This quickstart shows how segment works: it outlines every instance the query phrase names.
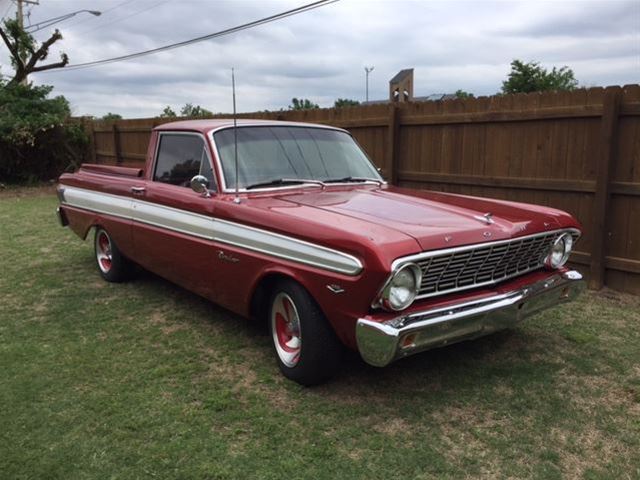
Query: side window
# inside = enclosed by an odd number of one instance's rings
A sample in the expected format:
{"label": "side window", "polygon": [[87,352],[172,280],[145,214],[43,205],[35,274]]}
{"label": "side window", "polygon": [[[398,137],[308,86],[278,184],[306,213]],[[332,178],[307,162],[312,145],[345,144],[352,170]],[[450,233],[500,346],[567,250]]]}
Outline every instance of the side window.
{"label": "side window", "polygon": [[191,178],[196,175],[204,175],[209,181],[209,188],[215,189],[215,185],[212,167],[203,138],[199,135],[183,134],[161,134],[153,180],[178,186],[189,187]]}

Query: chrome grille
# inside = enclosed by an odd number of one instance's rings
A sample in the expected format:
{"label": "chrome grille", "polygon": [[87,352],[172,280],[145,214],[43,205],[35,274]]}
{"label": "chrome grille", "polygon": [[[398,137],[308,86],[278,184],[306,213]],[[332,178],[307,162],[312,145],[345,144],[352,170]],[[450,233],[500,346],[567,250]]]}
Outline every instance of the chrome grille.
{"label": "chrome grille", "polygon": [[[411,258],[422,270],[423,275],[418,297],[422,298],[496,283],[543,267],[545,258],[554,242],[564,231],[549,232],[508,240],[424,253]],[[579,231],[571,230],[574,241],[579,237]],[[403,259],[402,264],[410,259]]]}

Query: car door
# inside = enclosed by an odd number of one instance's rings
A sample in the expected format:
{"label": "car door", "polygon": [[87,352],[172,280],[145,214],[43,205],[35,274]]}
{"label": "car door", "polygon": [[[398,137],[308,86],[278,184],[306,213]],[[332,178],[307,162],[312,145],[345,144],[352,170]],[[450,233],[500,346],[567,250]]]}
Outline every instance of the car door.
{"label": "car door", "polygon": [[[215,288],[213,271],[213,201],[217,186],[207,143],[201,134],[193,132],[160,132],[157,139],[157,146],[152,168],[144,184],[139,186],[134,203],[133,244],[137,261],[145,268],[190,290],[210,298],[214,297]],[[195,175],[204,175],[209,181],[210,195],[197,193],[190,188],[190,180]]]}

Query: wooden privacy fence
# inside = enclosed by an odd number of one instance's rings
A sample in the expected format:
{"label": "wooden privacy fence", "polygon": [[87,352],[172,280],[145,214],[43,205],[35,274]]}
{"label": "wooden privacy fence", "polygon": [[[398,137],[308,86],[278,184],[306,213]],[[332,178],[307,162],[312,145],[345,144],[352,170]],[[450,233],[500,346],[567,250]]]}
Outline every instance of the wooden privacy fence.
{"label": "wooden privacy fence", "polygon": [[[325,123],[349,129],[391,183],[401,186],[547,205],[570,212],[582,222],[586,231],[571,259],[589,279],[591,288],[599,288],[605,284],[618,290],[640,294],[640,85],[585,89],[569,92],[523,94],[395,105],[387,104],[345,108],[244,114],[239,117]],[[168,120],[155,118],[103,122],[97,121],[86,124],[91,134],[93,160],[98,163],[143,163],[151,128]]]}

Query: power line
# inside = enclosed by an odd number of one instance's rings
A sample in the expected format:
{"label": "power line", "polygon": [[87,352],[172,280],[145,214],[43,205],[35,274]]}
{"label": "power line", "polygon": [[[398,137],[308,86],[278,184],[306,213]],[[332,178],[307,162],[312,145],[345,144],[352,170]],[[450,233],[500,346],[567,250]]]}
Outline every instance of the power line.
{"label": "power line", "polygon": [[[102,15],[104,15],[128,3],[135,1],[136,0],[125,0],[120,3],[112,7],[102,11]],[[86,22],[95,19],[95,17],[91,17],[87,18],[81,19],[67,25],[67,27],[75,26]]]}
{"label": "power line", "polygon": [[169,50],[178,48],[211,39],[220,37],[235,33],[282,19],[291,16],[299,14],[337,2],[340,0],[319,0],[281,13],[272,15],[261,19],[217,32],[187,40],[131,54],[100,60],[71,65],[61,69],[48,70],[48,72],[58,72],[88,68],[105,64],[128,60]]}
{"label": "power line", "polygon": [[129,18],[140,14],[157,7],[163,4],[168,2],[170,0],[164,0],[157,3],[132,13],[105,23],[95,27],[78,32],[78,36],[79,35],[101,29]]}
{"label": "power line", "polygon": [[13,3],[12,0],[8,0],[8,5],[4,13],[0,19],[0,22],[4,20],[6,17],[11,8]]}

